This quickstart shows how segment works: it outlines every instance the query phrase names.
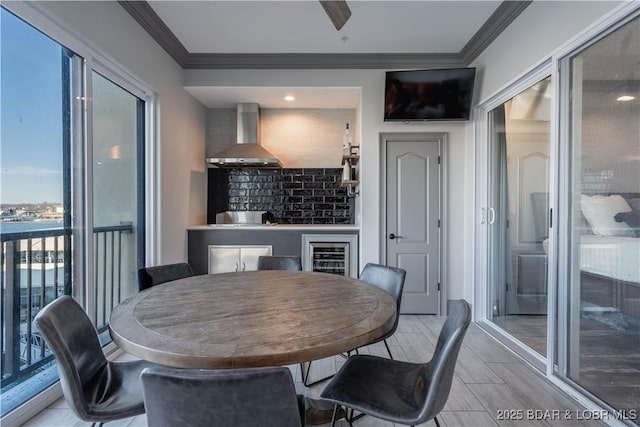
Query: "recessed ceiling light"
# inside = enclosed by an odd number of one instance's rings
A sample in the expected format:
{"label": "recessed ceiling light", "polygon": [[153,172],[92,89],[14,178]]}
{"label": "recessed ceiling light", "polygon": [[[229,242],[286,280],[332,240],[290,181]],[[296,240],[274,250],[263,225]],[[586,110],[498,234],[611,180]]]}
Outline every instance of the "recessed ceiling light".
{"label": "recessed ceiling light", "polygon": [[284,100],[290,102],[294,101],[295,99],[295,97],[291,95],[288,95],[284,97]]}
{"label": "recessed ceiling light", "polygon": [[628,95],[624,95],[619,97],[618,96],[617,101],[619,101],[624,102],[633,100],[636,98],[633,96]]}

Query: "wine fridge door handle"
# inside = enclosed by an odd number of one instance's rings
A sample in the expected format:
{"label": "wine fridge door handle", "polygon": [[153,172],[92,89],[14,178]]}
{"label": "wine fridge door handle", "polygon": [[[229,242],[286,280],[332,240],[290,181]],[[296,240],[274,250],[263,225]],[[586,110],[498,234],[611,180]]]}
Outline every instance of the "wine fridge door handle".
{"label": "wine fridge door handle", "polygon": [[238,272],[239,270],[239,265],[237,261],[235,264],[235,272]]}
{"label": "wine fridge door handle", "polygon": [[246,271],[246,267],[245,262],[242,262],[242,271]]}
{"label": "wine fridge door handle", "polygon": [[402,236],[398,236],[393,233],[390,233],[388,237],[391,240],[398,239],[402,238]]}

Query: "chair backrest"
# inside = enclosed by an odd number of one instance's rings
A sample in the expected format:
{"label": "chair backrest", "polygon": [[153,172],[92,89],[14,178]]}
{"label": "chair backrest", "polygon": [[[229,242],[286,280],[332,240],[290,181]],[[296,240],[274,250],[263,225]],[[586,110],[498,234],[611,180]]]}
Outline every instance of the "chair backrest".
{"label": "chair backrest", "polygon": [[396,302],[396,318],[392,330],[384,336],[387,337],[393,334],[397,327],[399,319],[401,302],[403,289],[406,275],[406,271],[402,269],[373,263],[367,263],[363,269],[359,277],[359,279],[384,290],[392,296]]}
{"label": "chair backrest", "polygon": [[168,368],[146,368],[141,374],[147,420],[149,427],[176,426],[205,427],[214,426],[252,427],[267,426],[300,427],[302,424],[298,401],[290,371],[284,367],[207,370],[178,369]]}
{"label": "chair backrest", "polygon": [[[444,408],[450,392],[457,359],[465,334],[471,320],[471,308],[465,300],[455,302],[441,330],[432,359],[424,365],[424,375],[429,379],[428,384],[422,379],[418,379],[419,384],[415,386],[416,391],[421,390],[424,394],[424,405],[421,411],[420,424],[434,417]],[[425,390],[424,384],[428,385]]]}
{"label": "chair backrest", "polygon": [[302,267],[301,258],[298,256],[258,256],[258,270],[278,270],[301,271]]}
{"label": "chair backrest", "polygon": [[139,292],[153,286],[167,282],[184,278],[194,276],[194,272],[188,263],[174,263],[176,264],[171,264],[142,268],[138,270],[138,282]]}
{"label": "chair backrest", "polygon": [[85,386],[107,366],[107,361],[103,353],[96,330],[81,306],[69,296],[62,296],[47,305],[39,311],[34,320],[35,325],[40,331],[46,343],[56,359],[63,393],[66,401],[81,419],[86,420],[89,416],[89,408],[87,398],[84,394]]}

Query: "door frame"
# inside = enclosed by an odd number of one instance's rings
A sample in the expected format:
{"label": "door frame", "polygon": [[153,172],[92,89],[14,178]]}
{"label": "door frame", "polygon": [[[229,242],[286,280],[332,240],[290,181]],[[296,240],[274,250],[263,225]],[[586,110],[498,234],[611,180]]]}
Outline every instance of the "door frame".
{"label": "door frame", "polygon": [[387,201],[386,188],[387,170],[386,166],[387,158],[387,145],[402,142],[412,142],[431,141],[440,145],[440,187],[438,192],[439,196],[439,215],[440,219],[439,240],[439,249],[438,274],[440,286],[438,308],[438,316],[445,316],[448,312],[447,301],[448,289],[447,270],[448,224],[448,132],[384,132],[379,134],[379,171],[379,187],[380,197],[379,208],[380,220],[379,225],[380,257],[381,263],[386,263],[387,257],[386,249],[387,221],[386,205]]}

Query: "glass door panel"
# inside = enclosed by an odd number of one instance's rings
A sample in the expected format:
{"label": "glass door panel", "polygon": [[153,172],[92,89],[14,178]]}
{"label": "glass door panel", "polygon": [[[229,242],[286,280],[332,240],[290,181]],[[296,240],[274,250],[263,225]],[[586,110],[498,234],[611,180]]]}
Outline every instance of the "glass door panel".
{"label": "glass door panel", "polygon": [[140,152],[143,143],[144,127],[144,101],[94,71],[92,75],[93,107],[93,191],[94,295],[95,323],[99,330],[105,329],[112,309],[120,301],[137,290],[137,276],[138,262],[144,247],[141,243],[144,222],[142,216],[143,208],[140,203],[144,198],[142,191],[143,186],[139,179],[142,166]]}
{"label": "glass door panel", "polygon": [[546,356],[547,324],[547,265],[549,172],[551,77],[538,82],[489,112],[490,154],[489,163],[489,194],[490,206],[487,213],[489,228],[489,283],[491,307],[490,319],[497,325],[541,354]]}
{"label": "glass door panel", "polygon": [[0,123],[0,344],[0,374],[1,382],[0,415],[4,416],[57,381],[57,371],[54,358],[33,321],[39,310],[59,296],[72,295],[80,301],[84,291],[76,283],[82,283],[83,264],[75,261],[82,256],[82,211],[71,204],[72,182],[76,177],[71,174],[72,118],[80,113],[82,93],[75,84],[81,76],[81,58],[2,7],[0,11],[0,62],[1,66],[0,99],[1,108]]}
{"label": "glass door panel", "polygon": [[569,247],[569,294],[568,377],[598,398],[624,414],[640,414],[640,278],[640,65],[640,18],[636,18],[590,46],[563,60],[561,72],[566,72],[570,80],[570,191],[568,195],[570,211]]}

